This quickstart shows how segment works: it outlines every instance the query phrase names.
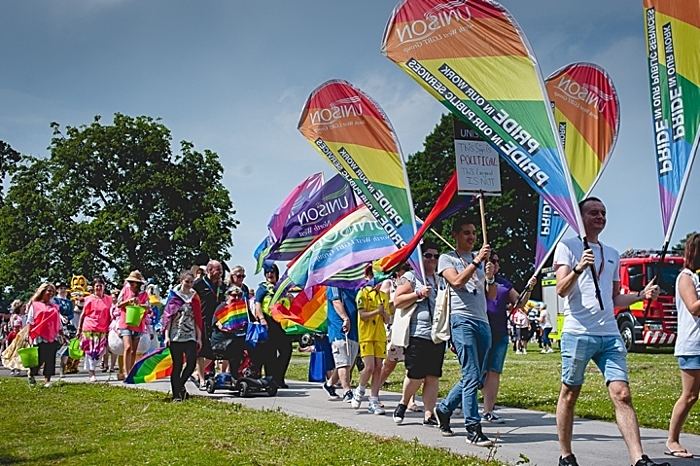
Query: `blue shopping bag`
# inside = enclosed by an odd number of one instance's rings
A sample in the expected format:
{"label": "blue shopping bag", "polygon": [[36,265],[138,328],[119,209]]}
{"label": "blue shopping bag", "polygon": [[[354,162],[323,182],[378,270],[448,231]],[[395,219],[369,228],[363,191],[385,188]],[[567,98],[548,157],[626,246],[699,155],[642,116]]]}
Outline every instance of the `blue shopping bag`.
{"label": "blue shopping bag", "polygon": [[246,334],[246,343],[252,347],[256,347],[260,343],[264,342],[268,340],[268,331],[267,327],[262,324],[255,322],[250,322],[247,327]]}

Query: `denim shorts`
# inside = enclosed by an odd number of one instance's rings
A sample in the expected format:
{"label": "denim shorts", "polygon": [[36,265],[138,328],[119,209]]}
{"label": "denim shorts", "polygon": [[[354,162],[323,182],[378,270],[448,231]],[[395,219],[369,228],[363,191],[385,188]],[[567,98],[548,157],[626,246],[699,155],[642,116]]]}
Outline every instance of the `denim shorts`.
{"label": "denim shorts", "polygon": [[487,370],[498,373],[502,373],[505,359],[509,346],[509,337],[507,334],[500,337],[499,340],[493,340],[487,358]]}
{"label": "denim shorts", "polygon": [[696,370],[700,369],[700,355],[695,355],[693,356],[678,356],[679,368],[682,370]]}
{"label": "denim shorts", "polygon": [[627,352],[620,336],[594,336],[564,333],[561,338],[562,372],[562,383],[571,386],[581,386],[584,381],[584,374],[589,361],[593,360],[603,374],[606,384],[615,381],[628,382],[626,360]]}
{"label": "denim shorts", "polygon": [[122,336],[129,336],[133,338],[134,339],[142,337],[144,333],[142,332],[134,331],[127,329],[119,329],[119,335]]}

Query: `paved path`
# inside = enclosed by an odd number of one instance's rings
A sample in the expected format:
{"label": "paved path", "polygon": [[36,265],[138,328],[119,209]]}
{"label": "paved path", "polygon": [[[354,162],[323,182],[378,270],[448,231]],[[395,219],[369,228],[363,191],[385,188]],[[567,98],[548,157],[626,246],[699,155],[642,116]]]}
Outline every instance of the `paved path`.
{"label": "paved path", "polygon": [[[450,438],[443,438],[437,429],[422,426],[423,413],[407,412],[403,424],[397,426],[390,415],[400,398],[399,394],[392,392],[381,392],[380,397],[387,408],[387,416],[378,416],[367,413],[365,401],[360,410],[353,410],[349,403],[327,400],[326,392],[318,383],[288,381],[290,389],[280,390],[276,398],[261,394],[248,398],[239,398],[226,391],[218,391],[211,395],[198,391],[192,383],[187,384],[191,393],[230,403],[236,402],[255,409],[279,409],[290,414],[313,419],[325,420],[342,426],[383,436],[395,436],[410,441],[416,439],[423,444],[448,449],[457,453],[475,455],[485,458],[489,455],[489,449],[467,445],[461,417],[453,416],[452,425],[456,435]],[[534,465],[556,465],[559,453],[554,415],[529,410],[501,407],[498,412],[507,422],[500,425],[484,424],[484,432],[491,438],[499,437],[495,458],[500,461],[515,463],[524,455]],[[625,445],[614,423],[576,419],[574,430],[574,450],[580,465],[621,466],[630,463]],[[655,461],[668,461],[674,466],[700,465],[699,459],[678,459],[664,456],[666,431],[654,429],[641,429],[644,450]],[[681,440],[692,452],[700,453],[700,436],[684,434]],[[166,392],[170,391],[168,379],[135,387]],[[84,373],[66,376],[66,382],[87,382],[88,376]],[[107,382],[107,374],[98,374],[98,382]],[[0,368],[0,376],[7,376],[9,371]],[[115,380],[111,380],[110,385],[123,385]]]}

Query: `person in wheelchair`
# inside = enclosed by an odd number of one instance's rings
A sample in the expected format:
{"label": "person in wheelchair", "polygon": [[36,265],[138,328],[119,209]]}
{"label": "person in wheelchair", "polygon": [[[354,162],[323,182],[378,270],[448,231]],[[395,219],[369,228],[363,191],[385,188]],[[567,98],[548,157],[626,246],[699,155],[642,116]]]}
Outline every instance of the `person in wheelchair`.
{"label": "person in wheelchair", "polygon": [[232,285],[226,292],[225,302],[216,309],[213,318],[211,345],[215,358],[228,361],[231,374],[234,379],[238,379],[238,370],[243,360],[244,352],[246,329],[250,317],[248,311],[247,302],[240,287]]}

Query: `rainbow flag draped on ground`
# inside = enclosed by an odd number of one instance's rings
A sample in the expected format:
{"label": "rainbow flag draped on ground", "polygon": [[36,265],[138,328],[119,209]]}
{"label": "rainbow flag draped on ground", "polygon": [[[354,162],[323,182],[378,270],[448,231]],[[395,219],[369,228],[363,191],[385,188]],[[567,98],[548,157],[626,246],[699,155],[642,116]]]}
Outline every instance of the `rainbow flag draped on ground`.
{"label": "rainbow flag draped on ground", "polygon": [[469,124],[502,155],[505,160],[578,231],[582,229],[579,211],[574,202],[573,189],[560,142],[555,130],[548,100],[534,54],[520,28],[510,14],[495,1],[471,0],[403,0],[394,10],[385,30],[381,52],[397,64],[459,118]]}
{"label": "rainbow flag draped on ground", "polygon": [[334,224],[322,235],[317,238],[292,262],[288,265],[286,273],[279,283],[271,302],[276,303],[285,291],[293,284],[305,289],[317,285],[323,285],[347,288],[358,288],[365,283],[362,270],[368,264],[397,250],[396,246],[381,225],[373,216],[364,204]]}
{"label": "rainbow flag draped on ground", "polygon": [[256,274],[260,272],[272,247],[283,237],[283,230],[290,217],[296,214],[299,210],[308,200],[312,196],[321,188],[324,182],[323,177],[323,173],[317,173],[308,177],[293,190],[276,210],[271,217],[268,224],[268,235],[260,244],[253,253],[256,260]]}
{"label": "rainbow flag draped on ground", "polygon": [[644,10],[654,136],[662,218],[665,237],[664,251],[668,247],[690,171],[697,151],[700,120],[700,45],[700,3],[696,0],[643,0]]}
{"label": "rainbow flag draped on ground", "polygon": [[[340,80],[330,80],[315,89],[308,98],[301,113],[298,128],[304,136],[317,150],[344,178],[367,207],[374,218],[384,229],[397,248],[406,245],[416,233],[416,227],[410,190],[403,160],[394,130],[386,114],[371,98],[348,82]],[[416,254],[412,260],[416,271],[422,270],[420,257]]]}
{"label": "rainbow flag draped on ground", "polygon": [[222,325],[222,330],[227,331],[234,331],[242,328],[248,323],[248,314],[246,302],[244,299],[225,306],[215,311],[214,315],[218,323]]}
{"label": "rainbow flag draped on ground", "polygon": [[172,372],[172,360],[169,348],[163,347],[148,353],[136,362],[127,376],[124,381],[128,384],[137,384],[150,382],[170,376]]}
{"label": "rainbow flag draped on ground", "polygon": [[[612,154],[619,131],[619,103],[614,85],[609,75],[601,68],[596,65],[587,63],[575,63],[566,66],[549,76],[546,81],[546,86],[550,100],[554,107],[554,118],[564,149],[577,201],[589,195],[600,177]],[[538,219],[538,238],[536,250],[535,271],[539,271],[558,241],[564,234],[566,223],[552,206],[540,196]]]}
{"label": "rainbow flag draped on ground", "polygon": [[327,307],[326,286],[315,286],[301,291],[292,301],[289,309],[280,304],[276,304],[271,307],[271,315],[275,321],[279,322],[287,334],[292,335],[298,335],[308,333],[323,333],[327,331]]}

